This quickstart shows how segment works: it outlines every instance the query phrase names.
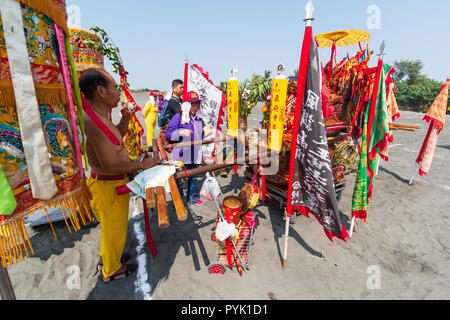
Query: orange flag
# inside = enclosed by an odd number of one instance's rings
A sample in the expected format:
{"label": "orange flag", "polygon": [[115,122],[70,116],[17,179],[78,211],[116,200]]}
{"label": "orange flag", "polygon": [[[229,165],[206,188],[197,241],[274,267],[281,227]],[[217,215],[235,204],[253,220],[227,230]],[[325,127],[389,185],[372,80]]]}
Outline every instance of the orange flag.
{"label": "orange flag", "polygon": [[430,127],[421,150],[418,158],[416,161],[420,166],[419,174],[423,176],[429,173],[434,155],[439,135],[445,124],[450,82],[450,79],[447,79],[438,96],[426,115],[424,120],[430,123]]}

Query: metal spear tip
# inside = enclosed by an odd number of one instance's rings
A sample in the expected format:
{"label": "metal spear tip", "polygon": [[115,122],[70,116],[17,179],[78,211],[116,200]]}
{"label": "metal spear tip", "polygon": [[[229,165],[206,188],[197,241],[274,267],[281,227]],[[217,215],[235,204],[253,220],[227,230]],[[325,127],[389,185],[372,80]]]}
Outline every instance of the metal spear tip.
{"label": "metal spear tip", "polygon": [[306,18],[302,21],[306,22],[306,24],[309,28],[311,25],[311,21],[316,20],[312,17],[314,12],[314,7],[311,0],[309,0],[309,1],[305,8],[306,14]]}
{"label": "metal spear tip", "polygon": [[306,19],[304,20],[309,20],[313,18],[313,14],[315,9],[311,0],[309,0],[305,8],[306,14]]}
{"label": "metal spear tip", "polygon": [[380,54],[377,55],[381,58],[382,58],[386,55],[385,50],[385,42],[384,39],[380,47]]}

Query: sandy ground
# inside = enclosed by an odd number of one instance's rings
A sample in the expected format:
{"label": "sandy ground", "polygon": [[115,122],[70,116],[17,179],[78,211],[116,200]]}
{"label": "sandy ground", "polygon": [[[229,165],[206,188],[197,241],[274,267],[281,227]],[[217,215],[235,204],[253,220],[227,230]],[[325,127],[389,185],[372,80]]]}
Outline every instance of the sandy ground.
{"label": "sandy ground", "polygon": [[[450,131],[447,127],[440,136],[433,165],[429,177],[417,177],[413,186],[408,185],[420,147],[428,129],[422,114],[403,112],[399,123],[418,124],[423,127],[416,132],[396,131],[389,163],[383,162],[375,182],[374,198],[369,207],[368,225],[358,221],[352,240],[329,242],[317,220],[300,217],[290,229],[288,268],[282,271],[285,223],[278,203],[261,203],[257,209],[259,224],[255,232],[254,243],[250,256],[250,271],[241,277],[235,268],[222,275],[209,275],[208,266],[217,260],[217,244],[211,241],[216,215],[215,205],[209,202],[200,207],[189,209],[189,221],[181,223],[177,221],[173,208],[169,203],[171,227],[161,231],[156,224],[156,213],[151,213],[151,230],[159,254],[152,258],[146,243],[141,201],[130,201],[130,219],[126,249],[133,257],[132,262],[139,264],[139,270],[128,279],[105,285],[95,276],[101,227],[93,223],[78,233],[69,234],[63,222],[57,225],[58,242],[47,225],[30,231],[32,244],[36,254],[22,263],[9,267],[9,273],[18,299],[45,300],[49,299],[138,300],[144,299],[163,300],[219,300],[364,299],[450,299],[450,161]],[[350,229],[351,204],[355,174],[351,174],[340,203],[343,225]],[[235,194],[246,182],[241,174],[218,179],[225,195]],[[146,98],[142,95],[136,98],[141,105]],[[252,117],[250,125],[258,120]]]}

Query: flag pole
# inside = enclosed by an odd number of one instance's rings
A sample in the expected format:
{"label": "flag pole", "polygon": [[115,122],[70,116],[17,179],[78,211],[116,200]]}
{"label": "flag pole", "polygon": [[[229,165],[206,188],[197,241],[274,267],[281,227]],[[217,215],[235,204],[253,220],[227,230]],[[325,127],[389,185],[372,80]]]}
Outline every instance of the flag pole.
{"label": "flag pole", "polygon": [[349,237],[352,238],[355,224],[356,220],[356,216],[355,216],[352,218],[350,231],[349,233]]}
{"label": "flag pole", "polygon": [[[311,43],[312,32],[311,29],[311,23],[314,19],[313,17],[314,7],[311,0],[309,0],[305,8],[306,14],[306,18],[303,20],[306,24],[305,34],[303,42],[302,52],[300,62],[298,83],[297,96],[297,106],[294,128],[294,137],[298,135],[298,131],[301,107],[303,102],[308,67],[308,63],[310,50],[308,49]],[[290,188],[293,184],[293,166],[295,162],[296,146],[296,138],[294,138],[291,151],[290,175],[289,180],[287,203],[286,216],[285,241],[283,259],[283,270],[287,270],[287,262],[288,246],[290,222],[290,218],[292,214],[295,214],[292,208],[292,194]]]}
{"label": "flag pole", "polygon": [[16,298],[7,269],[7,268],[4,267],[2,262],[0,260],[0,293],[3,301],[12,301],[16,300]]}
{"label": "flag pole", "polygon": [[409,182],[409,185],[412,185],[418,172],[420,165],[421,164],[416,163],[414,171],[412,176]]}

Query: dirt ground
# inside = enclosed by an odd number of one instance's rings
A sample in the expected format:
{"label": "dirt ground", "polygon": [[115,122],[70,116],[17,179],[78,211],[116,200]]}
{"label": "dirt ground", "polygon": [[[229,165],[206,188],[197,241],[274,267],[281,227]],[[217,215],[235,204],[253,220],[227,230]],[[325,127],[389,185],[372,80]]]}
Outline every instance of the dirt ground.
{"label": "dirt ground", "polygon": [[[310,300],[337,299],[365,300],[386,299],[449,299],[450,288],[450,129],[445,128],[439,139],[431,172],[427,177],[417,177],[413,185],[408,185],[414,168],[414,163],[428,128],[421,113],[402,112],[399,123],[422,125],[417,132],[396,131],[390,154],[390,161],[382,163],[374,184],[374,197],[369,207],[367,224],[357,222],[352,240],[330,242],[319,223],[313,218],[298,217],[295,225],[290,226],[290,232],[287,270],[282,270],[285,224],[278,202],[260,203],[256,210],[259,224],[255,231],[254,240],[250,255],[249,272],[240,277],[236,269],[228,269],[224,275],[210,275],[207,267],[217,260],[217,244],[211,240],[217,212],[214,203],[208,202],[201,206],[189,208],[189,221],[179,223],[172,207],[169,203],[171,227],[166,230],[158,229],[156,213],[150,213],[152,234],[158,251],[157,257],[152,257],[145,240],[142,202],[130,200],[130,218],[126,251],[133,256],[132,261],[140,267],[130,278],[106,285],[101,282],[96,274],[101,227],[93,223],[78,233],[69,234],[63,222],[55,225],[59,240],[55,240],[49,227],[45,226],[30,231],[31,241],[36,254],[21,263],[8,268],[17,299],[46,300],[60,299],[91,300],[281,300],[303,299]],[[352,196],[355,178],[354,173],[347,177],[347,186],[340,202],[341,217],[345,228],[350,229]],[[246,182],[241,171],[236,175],[218,179],[225,195],[236,194]],[[259,120],[255,117],[250,119],[250,127]]]}

